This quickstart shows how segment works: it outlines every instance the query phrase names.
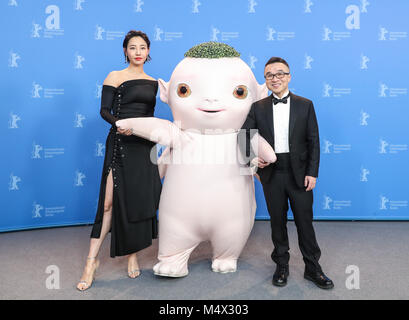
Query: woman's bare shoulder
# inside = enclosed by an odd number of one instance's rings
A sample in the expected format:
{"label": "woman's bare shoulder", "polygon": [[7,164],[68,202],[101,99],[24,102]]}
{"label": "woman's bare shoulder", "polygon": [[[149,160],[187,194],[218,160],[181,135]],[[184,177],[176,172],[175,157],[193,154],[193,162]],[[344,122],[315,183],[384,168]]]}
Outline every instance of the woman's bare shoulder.
{"label": "woman's bare shoulder", "polygon": [[150,80],[156,81],[158,80],[148,75],[146,75],[147,79]]}
{"label": "woman's bare shoulder", "polygon": [[108,75],[104,81],[103,85],[109,85],[115,87],[119,84],[120,78],[120,71],[111,71]]}

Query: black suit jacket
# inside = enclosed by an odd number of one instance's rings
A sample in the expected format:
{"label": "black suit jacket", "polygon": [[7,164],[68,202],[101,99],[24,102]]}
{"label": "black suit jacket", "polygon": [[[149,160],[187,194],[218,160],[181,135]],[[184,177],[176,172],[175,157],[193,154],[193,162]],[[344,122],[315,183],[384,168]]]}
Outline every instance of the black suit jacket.
{"label": "black suit jacket", "polygon": [[[312,101],[302,97],[290,93],[289,141],[290,159],[293,173],[297,184],[300,188],[304,188],[304,182],[305,176],[309,176],[318,177],[318,173],[320,156],[320,147],[318,126],[315,111]],[[247,146],[250,146],[249,139],[249,129],[258,129],[259,134],[274,148],[274,128],[272,94],[271,95],[252,104],[251,108],[242,129],[246,129],[247,133]],[[263,185],[268,182],[271,176],[274,172],[275,164],[271,164],[263,169],[259,168],[257,172]],[[246,151],[242,149],[243,154]]]}

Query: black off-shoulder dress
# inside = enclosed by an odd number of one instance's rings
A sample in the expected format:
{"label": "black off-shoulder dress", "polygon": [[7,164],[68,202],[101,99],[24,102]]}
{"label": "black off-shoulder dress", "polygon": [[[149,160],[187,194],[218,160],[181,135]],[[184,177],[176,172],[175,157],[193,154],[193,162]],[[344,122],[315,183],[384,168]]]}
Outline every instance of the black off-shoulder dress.
{"label": "black off-shoulder dress", "polygon": [[118,87],[104,85],[102,89],[101,116],[112,125],[106,140],[105,156],[100,187],[100,192],[97,212],[90,238],[99,238],[103,220],[105,193],[108,174],[112,169],[113,183],[113,194],[110,257],[127,255],[138,251],[152,245],[152,239],[157,238],[158,230],[156,213],[158,208],[161,189],[161,182],[157,165],[151,162],[151,152],[156,155],[156,147],[154,143],[139,137],[118,134],[115,122],[120,119],[139,117],[153,117],[158,85],[156,80],[142,79],[135,79],[124,82]]}

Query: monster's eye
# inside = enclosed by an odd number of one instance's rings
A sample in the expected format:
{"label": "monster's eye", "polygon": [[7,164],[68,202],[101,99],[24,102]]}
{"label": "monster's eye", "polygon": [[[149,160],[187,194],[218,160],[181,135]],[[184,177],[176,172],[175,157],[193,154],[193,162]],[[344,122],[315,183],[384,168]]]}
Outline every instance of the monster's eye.
{"label": "monster's eye", "polygon": [[233,92],[234,97],[238,98],[239,99],[244,99],[246,98],[248,94],[248,90],[246,86],[244,85],[240,85],[236,87]]}
{"label": "monster's eye", "polygon": [[178,96],[184,98],[190,96],[191,92],[190,88],[187,84],[183,83],[180,83],[177,88],[177,92]]}

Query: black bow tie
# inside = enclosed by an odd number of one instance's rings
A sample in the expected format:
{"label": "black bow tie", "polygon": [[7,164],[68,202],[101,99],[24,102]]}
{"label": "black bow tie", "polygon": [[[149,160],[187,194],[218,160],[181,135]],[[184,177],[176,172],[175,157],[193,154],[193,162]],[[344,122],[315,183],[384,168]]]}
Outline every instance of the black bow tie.
{"label": "black bow tie", "polygon": [[279,99],[274,96],[273,97],[273,103],[274,105],[278,103],[282,103],[286,104],[288,99],[290,95],[289,93],[287,96],[281,99]]}

